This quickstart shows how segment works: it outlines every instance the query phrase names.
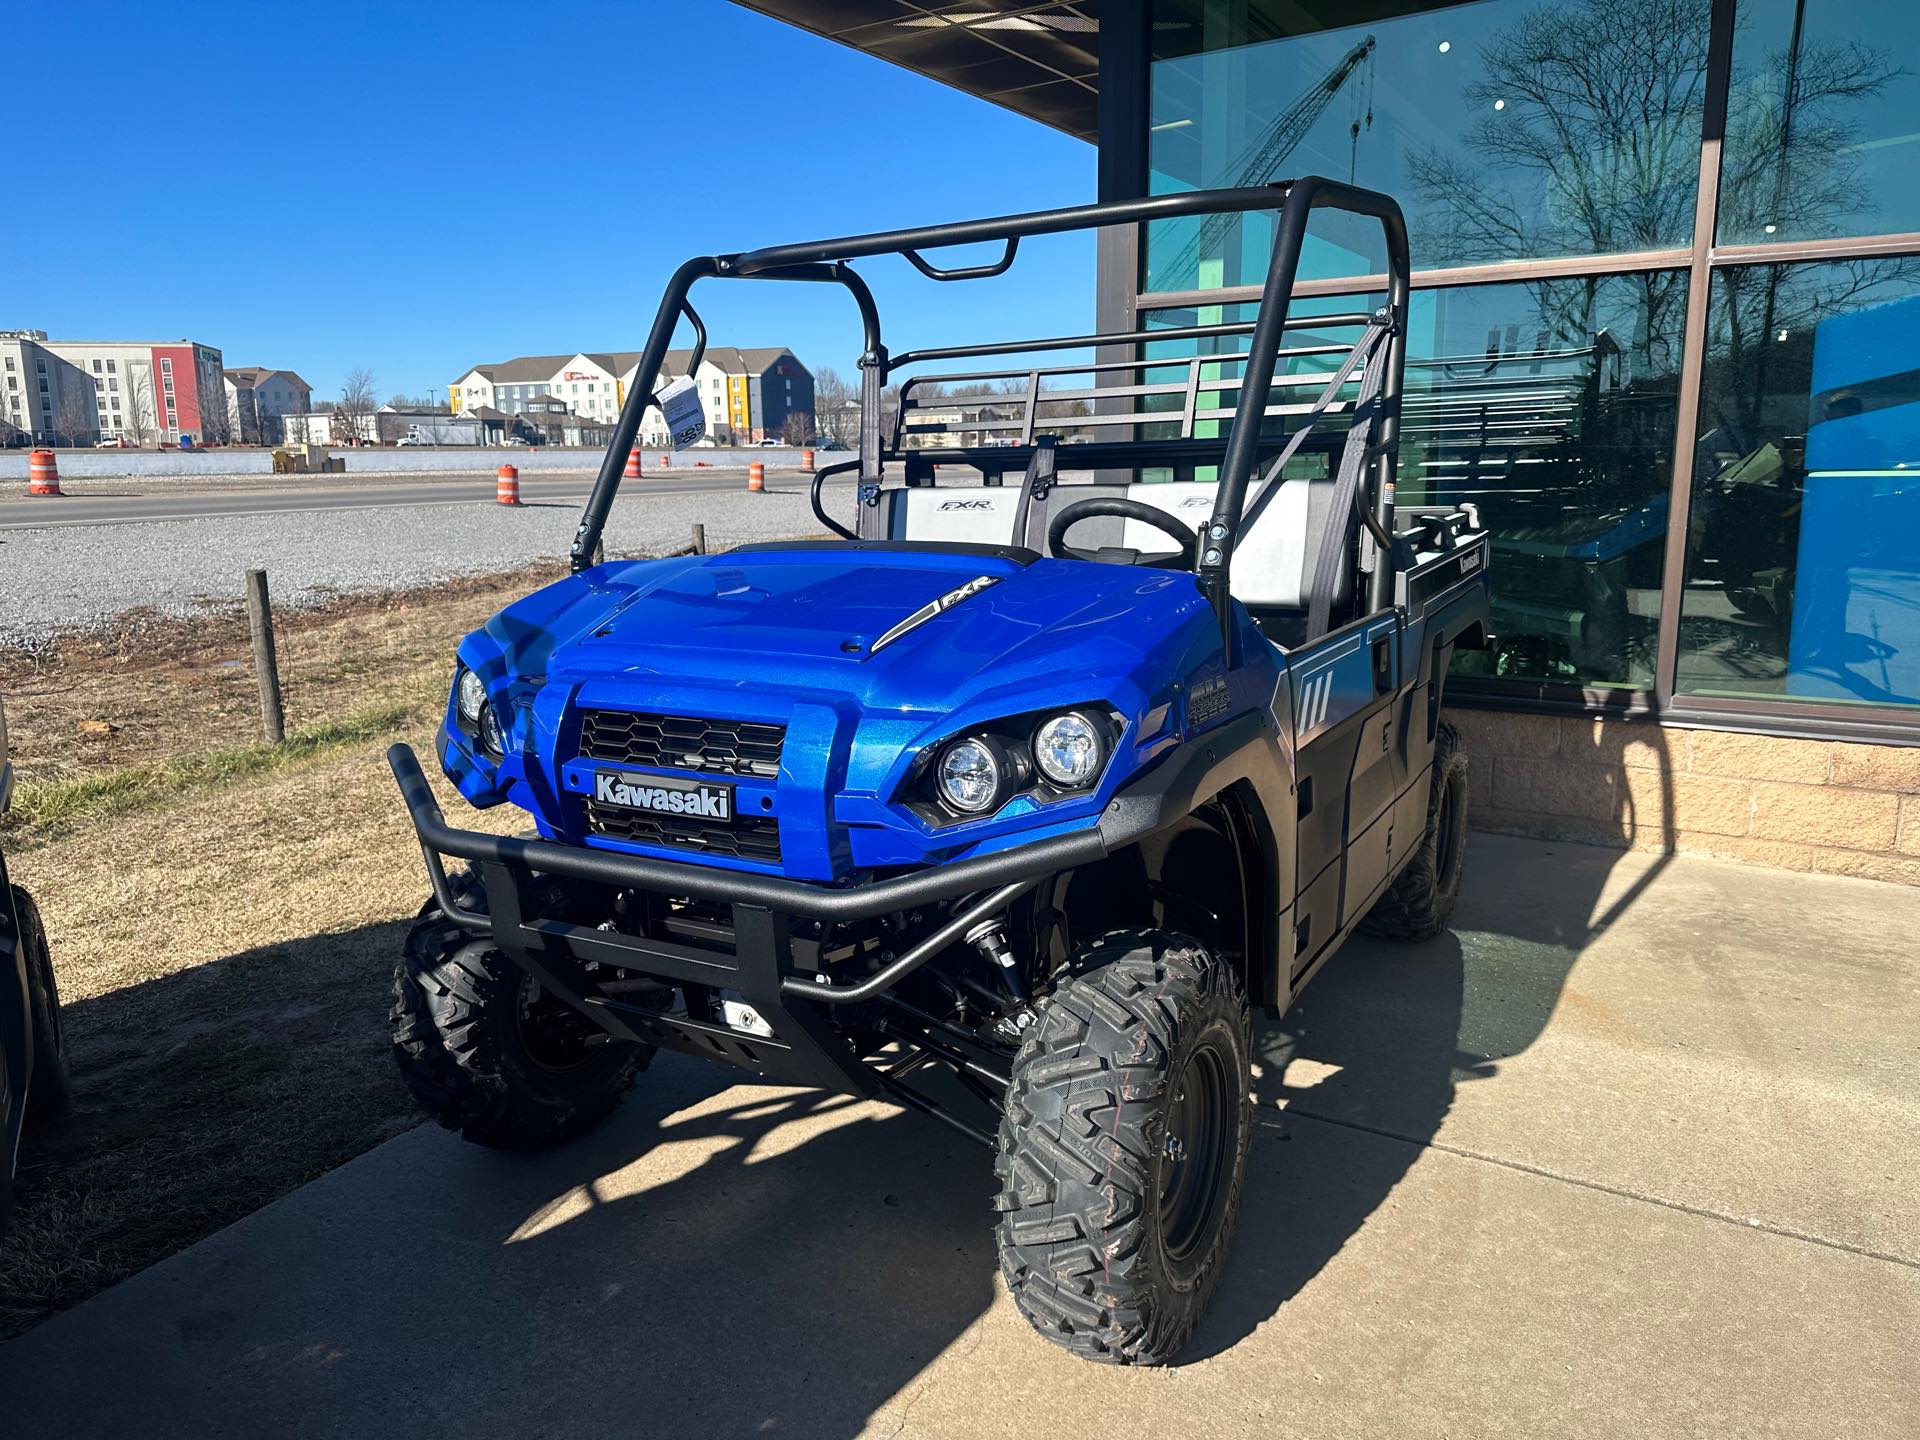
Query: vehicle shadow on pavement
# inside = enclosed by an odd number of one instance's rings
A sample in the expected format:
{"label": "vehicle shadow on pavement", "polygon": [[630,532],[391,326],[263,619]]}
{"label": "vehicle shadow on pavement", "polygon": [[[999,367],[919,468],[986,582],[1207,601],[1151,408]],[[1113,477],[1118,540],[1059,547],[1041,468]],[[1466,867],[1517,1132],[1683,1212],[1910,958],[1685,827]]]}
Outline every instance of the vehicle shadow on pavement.
{"label": "vehicle shadow on pavement", "polygon": [[[481,1324],[508,1323],[488,1344],[537,1391],[544,1366],[573,1375],[588,1354],[598,1396],[583,1434],[853,1436],[988,1309],[998,1282],[991,1228],[991,1157],[936,1124],[820,1092],[736,1084],[739,1075],[673,1056],[660,1056],[622,1119],[580,1143],[537,1160],[472,1153],[471,1166],[479,1173],[537,1168],[543,1182],[563,1173],[573,1181],[506,1234],[481,1286],[509,1303],[482,1302]],[[457,1406],[464,1381],[450,1375],[446,1404]],[[605,1419],[625,1413],[632,1427],[604,1430]],[[425,1414],[436,1410],[433,1396],[416,1396]]]}
{"label": "vehicle shadow on pavement", "polygon": [[1181,1363],[1221,1353],[1279,1315],[1346,1246],[1438,1136],[1462,1085],[1496,1081],[1502,1061],[1527,1049],[1543,1032],[1579,954],[1642,893],[1638,882],[1601,911],[1601,892],[1624,853],[1475,834],[1470,843],[1468,883],[1452,928],[1429,941],[1408,945],[1357,937],[1349,941],[1282,1019],[1257,1030],[1256,1128],[1243,1208],[1222,1290]]}

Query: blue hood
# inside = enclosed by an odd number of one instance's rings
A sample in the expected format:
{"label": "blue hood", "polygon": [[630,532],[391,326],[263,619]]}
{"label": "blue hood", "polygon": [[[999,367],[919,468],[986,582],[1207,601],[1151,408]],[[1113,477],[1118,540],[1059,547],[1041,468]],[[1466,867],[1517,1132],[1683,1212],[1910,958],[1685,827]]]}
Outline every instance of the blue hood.
{"label": "blue hood", "polygon": [[[592,782],[578,756],[580,711],[603,709],[753,721],[787,727],[779,778],[761,794],[743,782],[741,802],[779,817],[786,875],[825,879],[856,866],[923,863],[1093,823],[1112,789],[1180,737],[1179,695],[1197,679],[1221,671],[1218,629],[1191,573],[1063,560],[1020,561],[995,553],[799,545],[672,560],[608,564],[563,580],[502,611],[462,647],[462,659],[513,706],[515,750],[488,784],[455,776],[470,799],[502,793],[532,811],[547,831],[578,843],[607,843],[579,833],[572,796]],[[933,828],[898,802],[908,769],[923,749],[974,725],[1020,714],[1094,703],[1112,707],[1125,727],[1106,777],[1093,794],[1043,806],[1017,798],[992,817]],[[873,643],[930,602],[982,579],[990,583],[878,648]]]}

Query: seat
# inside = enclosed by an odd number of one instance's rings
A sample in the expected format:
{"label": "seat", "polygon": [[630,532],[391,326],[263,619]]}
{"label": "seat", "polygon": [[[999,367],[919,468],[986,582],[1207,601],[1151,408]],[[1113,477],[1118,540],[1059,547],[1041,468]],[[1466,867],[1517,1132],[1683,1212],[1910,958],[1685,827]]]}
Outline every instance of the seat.
{"label": "seat", "polygon": [[1003,545],[1012,544],[1044,551],[1048,492],[1054,487],[1054,446],[1050,436],[1037,446],[1019,485],[914,485],[880,492],[880,531],[887,539]]}
{"label": "seat", "polygon": [[[1238,537],[1230,575],[1230,591],[1265,625],[1264,617],[1305,611],[1310,599],[1315,564],[1333,495],[1333,479],[1285,479],[1263,513]],[[1125,498],[1150,505],[1178,518],[1187,528],[1197,528],[1211,514],[1218,488],[1214,481],[1128,485]],[[1153,527],[1137,520],[1126,520],[1119,544],[1146,550],[1167,549],[1167,538]],[[1350,597],[1352,556],[1343,552],[1334,587],[1334,604],[1339,607]],[[1062,491],[1055,497],[1063,503],[1070,492]]]}

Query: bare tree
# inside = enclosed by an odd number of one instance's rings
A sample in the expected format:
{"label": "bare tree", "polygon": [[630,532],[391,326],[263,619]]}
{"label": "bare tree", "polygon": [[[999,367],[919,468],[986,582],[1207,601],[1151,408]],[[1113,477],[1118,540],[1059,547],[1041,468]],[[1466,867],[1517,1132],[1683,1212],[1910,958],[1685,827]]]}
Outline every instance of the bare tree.
{"label": "bare tree", "polygon": [[200,408],[200,439],[202,443],[212,445],[229,445],[244,434],[239,415],[237,394],[230,396],[224,383],[220,383],[212,393],[202,393]]}
{"label": "bare tree", "polygon": [[374,438],[374,423],[372,418],[377,408],[374,372],[363,367],[356,367],[348,371],[343,381],[340,399],[335,405],[333,427],[335,440],[342,443],[364,443]]}
{"label": "bare tree", "polygon": [[839,445],[850,445],[857,441],[859,393],[855,385],[830,367],[823,367],[814,376],[815,423],[820,432]]}
{"label": "bare tree", "polygon": [[[1481,116],[1451,152],[1432,146],[1407,157],[1412,187],[1425,209],[1422,264],[1449,267],[1527,256],[1622,253],[1683,245],[1690,232],[1697,185],[1710,0],[1581,0],[1525,13],[1489,41],[1479,56],[1479,78],[1461,89],[1462,102]],[[1721,189],[1722,232],[1757,230],[1761,220],[1795,235],[1828,225],[1860,204],[1854,125],[1835,107],[1875,95],[1899,72],[1868,46],[1804,46],[1794,64],[1777,54],[1765,72],[1791,76],[1786,94],[1742,94],[1730,108]],[[1686,273],[1674,269],[1637,272],[1644,324],[1631,341],[1639,374],[1671,365],[1685,301]],[[1542,324],[1565,335],[1588,327],[1601,279],[1583,285],[1536,282]]]}
{"label": "bare tree", "polygon": [[62,384],[55,414],[56,443],[76,446],[88,443],[98,430],[97,415],[90,388],[83,392],[81,383],[69,382]]}
{"label": "bare tree", "polygon": [[126,378],[125,409],[119,423],[121,437],[129,444],[143,448],[153,440],[153,401],[151,380],[149,374],[129,368]]}
{"label": "bare tree", "polygon": [[815,435],[814,418],[810,413],[802,411],[789,412],[782,425],[780,437],[788,446],[802,446]]}

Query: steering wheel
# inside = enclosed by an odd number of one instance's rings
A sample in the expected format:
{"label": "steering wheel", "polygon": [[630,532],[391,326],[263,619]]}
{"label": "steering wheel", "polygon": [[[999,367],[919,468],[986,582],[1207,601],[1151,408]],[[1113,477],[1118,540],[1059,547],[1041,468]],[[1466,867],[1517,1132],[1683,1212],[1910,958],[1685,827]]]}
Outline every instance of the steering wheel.
{"label": "steering wheel", "polygon": [[1143,566],[1191,568],[1195,561],[1198,538],[1197,531],[1184,528],[1178,518],[1151,505],[1125,498],[1112,497],[1082,500],[1066,506],[1054,516],[1049,525],[1047,537],[1048,550],[1053,555],[1084,560],[1099,560],[1103,553],[1080,549],[1063,543],[1065,534],[1080,521],[1097,517],[1117,517],[1141,521],[1172,537],[1180,547],[1177,551],[1136,554],[1127,563]]}

